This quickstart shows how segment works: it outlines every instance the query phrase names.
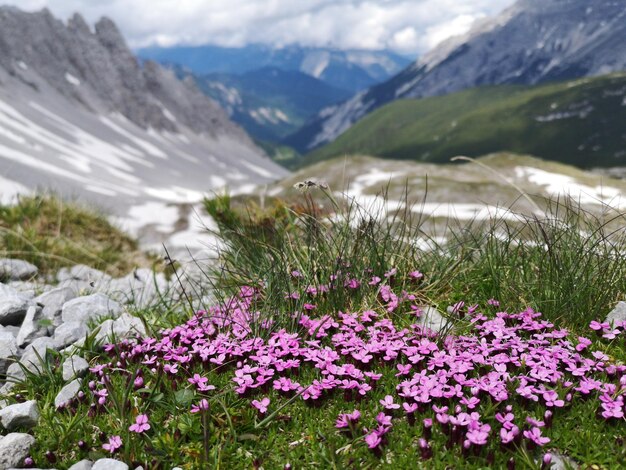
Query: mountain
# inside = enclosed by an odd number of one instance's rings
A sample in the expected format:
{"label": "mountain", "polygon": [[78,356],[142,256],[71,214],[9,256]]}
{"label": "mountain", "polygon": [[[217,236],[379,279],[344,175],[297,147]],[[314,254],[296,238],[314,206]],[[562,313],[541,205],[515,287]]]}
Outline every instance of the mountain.
{"label": "mountain", "polygon": [[533,84],[605,74],[626,69],[626,49],[623,45],[626,34],[626,4],[621,0],[605,0],[593,2],[586,0],[520,0],[495,18],[477,23],[467,35],[449,39],[389,80],[362,92],[340,105],[322,110],[319,115],[302,129],[284,141],[304,153],[333,140],[368,113],[396,99],[435,96],[483,85],[512,84]]}
{"label": "mountain", "polygon": [[[203,194],[229,184],[234,189],[264,183],[286,174],[285,170],[273,163],[240,127],[230,121],[225,111],[200,91],[191,80],[180,81],[173,72],[151,62],[140,64],[128,48],[114,23],[103,17],[92,30],[78,14],[65,23],[54,18],[48,10],[28,14],[12,7],[0,7],[0,160],[1,192],[7,187],[51,189],[65,196],[81,198],[104,206],[116,215],[139,222],[147,218],[163,223],[163,208],[169,204],[201,200]],[[147,206],[153,213],[141,210]]]}
{"label": "mountain", "polygon": [[155,46],[137,50],[138,56],[143,59],[152,60],[169,65],[178,65],[197,75],[204,75],[212,73],[241,74],[268,67],[291,71],[299,71],[323,81],[334,88],[342,89],[355,93],[375,84],[383,81],[397,73],[410,63],[408,59],[388,51],[349,50],[345,51],[327,48],[313,48],[294,45],[278,48],[257,44],[236,48],[227,48],[209,45],[197,46],[180,46],[165,48]]}
{"label": "mountain", "polygon": [[626,130],[623,125],[626,120],[626,72],[613,75],[533,86],[505,85],[476,88],[446,95],[420,99],[397,100],[367,115],[334,141],[305,157],[303,164],[343,155],[361,154],[399,159],[408,159],[432,162],[446,162],[456,155],[478,156],[501,151],[531,154],[545,159],[559,161],[587,168],[626,165]]}
{"label": "mountain", "polygon": [[342,101],[350,97],[352,93],[332,87],[320,80],[298,71],[287,71],[273,67],[267,67],[238,75],[222,73],[217,73],[200,76],[193,76],[199,88],[206,94],[214,99],[228,112],[229,116],[255,138],[264,141],[277,142],[298,129],[311,117],[325,107]]}

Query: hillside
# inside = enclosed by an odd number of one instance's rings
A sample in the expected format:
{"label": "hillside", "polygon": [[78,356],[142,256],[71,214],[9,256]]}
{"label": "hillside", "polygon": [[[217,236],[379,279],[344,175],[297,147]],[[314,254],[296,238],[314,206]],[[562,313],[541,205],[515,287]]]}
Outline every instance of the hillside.
{"label": "hillside", "polygon": [[533,87],[519,86],[482,87],[438,97],[398,100],[370,114],[333,142],[307,156],[302,164],[308,164],[336,156],[351,154],[365,154],[398,159],[408,159],[432,162],[446,162],[456,155],[478,156],[493,152],[504,151],[531,154],[545,159],[559,161],[587,168],[601,166],[623,166],[626,162],[626,131],[620,123],[626,122],[626,73]]}
{"label": "hillside", "polygon": [[152,225],[160,232],[170,232],[188,215],[170,204],[199,202],[205,193],[230,185],[233,190],[267,182],[286,174],[285,170],[272,162],[241,127],[232,122],[218,104],[204,95],[192,82],[179,80],[174,73],[153,62],[140,63],[131,52],[115,24],[104,17],[92,29],[79,14],[66,23],[54,18],[48,10],[29,14],[13,7],[0,7],[0,197],[3,201],[12,198],[7,193],[52,190],[62,197],[77,198],[103,206],[107,211],[137,227]]}
{"label": "hillside", "polygon": [[274,67],[266,67],[261,69],[250,71],[240,75],[219,73],[197,76],[192,76],[201,90],[220,104],[234,121],[243,127],[252,137],[264,141],[277,142],[299,128],[311,117],[325,107],[342,101],[351,96],[350,92],[333,87],[314,77],[298,71],[287,71]]}
{"label": "hillside", "polygon": [[485,85],[515,84],[528,85],[593,76],[626,70],[626,49],[623,44],[626,33],[626,10],[624,2],[614,1],[589,2],[585,0],[519,0],[499,16],[478,23],[465,35],[449,39],[389,80],[360,93],[340,105],[322,110],[317,117],[295,134],[286,139],[285,143],[304,153],[332,141],[369,113],[397,99],[437,96]]}

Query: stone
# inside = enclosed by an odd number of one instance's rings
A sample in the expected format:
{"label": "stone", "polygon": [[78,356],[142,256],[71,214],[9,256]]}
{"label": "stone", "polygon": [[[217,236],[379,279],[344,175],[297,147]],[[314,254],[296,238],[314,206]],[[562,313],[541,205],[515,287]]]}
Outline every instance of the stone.
{"label": "stone", "polygon": [[129,470],[128,465],[120,461],[113,459],[108,458],[104,458],[96,461],[91,468],[93,470]]}
{"label": "stone", "polygon": [[550,470],[576,470],[580,468],[580,467],[573,459],[566,455],[555,452],[551,452],[552,460]]}
{"label": "stone", "polygon": [[93,467],[93,462],[89,460],[85,459],[84,459],[72,465],[68,470],[91,470]]}
{"label": "stone", "polygon": [[613,325],[618,321],[622,321],[622,322],[626,321],[626,302],[620,301],[615,307],[608,315],[605,321],[612,325]]}
{"label": "stone", "polygon": [[82,384],[82,379],[78,378],[72,381],[63,387],[60,391],[55,398],[54,402],[56,409],[68,402],[75,398],[79,391]]}
{"label": "stone", "polygon": [[20,466],[25,458],[30,454],[30,448],[35,444],[35,438],[29,434],[21,433],[10,433],[2,438],[0,441],[0,469],[5,469]]}
{"label": "stone", "polygon": [[77,321],[64,322],[55,330],[54,337],[62,346],[66,346],[75,343],[75,342],[85,338],[89,331],[85,323]]}
{"label": "stone", "polygon": [[23,321],[17,337],[16,339],[18,346],[22,347],[30,343],[35,339],[42,336],[47,336],[48,329],[46,325],[41,325],[42,317],[42,308],[32,305],[27,310],[26,315]]}
{"label": "stone", "polygon": [[121,314],[122,308],[120,304],[101,293],[98,293],[76,298],[65,303],[62,308],[62,318],[63,322],[78,321],[85,323],[96,320],[103,317],[109,316],[116,318]]}
{"label": "stone", "polygon": [[137,335],[142,336],[146,336],[146,331],[143,322],[138,318],[124,312],[117,320],[105,320],[100,326],[95,338],[96,341],[118,340],[124,338],[132,337]]}
{"label": "stone", "polygon": [[20,381],[25,379],[26,375],[22,367],[35,374],[40,374],[41,370],[41,360],[45,360],[47,356],[47,350],[52,349],[56,350],[60,348],[60,345],[52,338],[46,337],[42,337],[36,339],[26,347],[20,359],[19,363],[12,363],[7,370],[7,377],[13,381]]}
{"label": "stone", "polygon": [[64,361],[62,365],[62,376],[65,381],[68,381],[72,379],[77,377],[81,377],[85,375],[89,368],[89,363],[83,358],[79,356],[71,356]]}
{"label": "stone", "polygon": [[8,286],[0,284],[0,325],[20,325],[26,315],[29,304],[29,300],[19,295],[19,294],[16,290]]}
{"label": "stone", "polygon": [[68,280],[77,280],[95,284],[96,283],[109,282],[112,278],[110,276],[103,272],[85,265],[80,264],[69,268],[63,268],[58,271],[57,276],[57,281],[62,282]]}
{"label": "stone", "polygon": [[0,331],[0,374],[5,374],[9,366],[13,363],[15,358],[19,355],[17,343],[16,338],[8,331]]}
{"label": "stone", "polygon": [[33,400],[8,406],[0,410],[0,422],[5,429],[12,431],[20,427],[30,429],[36,426],[39,420],[40,415],[36,401]]}
{"label": "stone", "polygon": [[63,305],[67,302],[77,297],[79,291],[71,286],[66,286],[62,287],[57,287],[40,295],[34,299],[34,302],[43,307],[43,317],[50,320],[55,327],[61,325],[61,313]]}
{"label": "stone", "polygon": [[420,306],[421,314],[417,319],[415,323],[423,327],[423,328],[427,328],[437,333],[438,333],[445,329],[449,321],[435,308],[430,306]]}
{"label": "stone", "polygon": [[22,260],[4,258],[0,260],[0,279],[19,280],[23,280],[32,278],[36,276],[38,272],[38,268],[32,264]]}

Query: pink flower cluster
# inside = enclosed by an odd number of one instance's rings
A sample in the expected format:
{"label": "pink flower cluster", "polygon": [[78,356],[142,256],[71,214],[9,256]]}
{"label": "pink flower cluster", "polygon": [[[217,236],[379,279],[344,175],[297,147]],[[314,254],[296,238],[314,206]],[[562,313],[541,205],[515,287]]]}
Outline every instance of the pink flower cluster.
{"label": "pink flower cluster", "polygon": [[[602,352],[587,352],[592,341],[583,337],[572,339],[566,330],[557,328],[530,308],[518,313],[499,312],[490,317],[478,312],[476,306],[465,309],[462,302],[453,307],[455,314],[463,313],[472,326],[470,334],[442,338],[416,324],[400,329],[386,316],[390,311],[398,314],[403,303],[408,300],[407,313],[420,313],[413,303],[416,297],[403,291],[398,295],[377,276],[367,284],[377,286],[385,311],[340,312],[330,315],[295,314],[302,331],[272,330],[274,323],[251,308],[258,292],[248,286],[225,304],[197,314],[185,324],[161,332],[160,337],[126,341],[107,350],[115,357],[111,362],[90,369],[99,378],[89,385],[100,407],[106,406],[108,374],[140,368],[144,388],[149,382],[144,376],[167,373],[163,379],[184,382],[202,399],[191,409],[192,414],[208,409],[210,393],[215,387],[210,384],[210,373],[199,374],[198,370],[232,373],[233,393],[251,398],[251,405],[265,416],[273,401],[265,394],[274,393],[277,398],[298,396],[307,403],[319,406],[325,400],[340,393],[344,401],[372,399],[377,382],[384,377],[395,385],[395,394],[379,399],[380,409],[373,427],[362,429],[365,444],[376,451],[383,446],[397,420],[404,417],[414,424],[416,413],[426,414],[421,454],[430,455],[429,437],[435,425],[448,437],[449,445],[460,445],[463,451],[476,450],[492,442],[504,446],[542,446],[551,441],[544,433],[551,425],[554,410],[568,408],[576,397],[598,400],[598,416],[608,420],[624,420],[626,385],[626,366],[612,363]],[[592,322],[590,327],[607,340],[626,332],[626,324],[613,325]],[[336,428],[353,430],[362,417],[359,410],[337,416]],[[261,318],[267,330],[267,338],[255,336],[252,328]],[[542,420],[537,420],[528,413],[531,404],[546,408]],[[141,414],[131,430],[140,433],[150,428]],[[303,381],[303,368],[315,371],[317,379]],[[358,289],[363,283],[348,281],[343,288]],[[413,279],[421,279],[423,275],[416,270],[409,275]],[[388,281],[397,273],[393,270],[383,275]],[[305,293],[324,291],[309,286]],[[500,302],[490,299],[489,306],[498,307]]]}

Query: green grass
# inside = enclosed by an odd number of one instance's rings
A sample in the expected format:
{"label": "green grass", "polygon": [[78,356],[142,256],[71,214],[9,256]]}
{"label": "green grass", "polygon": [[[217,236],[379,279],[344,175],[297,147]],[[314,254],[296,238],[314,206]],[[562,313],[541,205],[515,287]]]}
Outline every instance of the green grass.
{"label": "green grass", "polygon": [[54,196],[21,197],[16,205],[0,206],[0,257],[23,259],[36,265],[43,274],[56,272],[60,267],[85,264],[104,271],[113,275],[126,274],[137,266],[148,266],[152,264],[150,258],[139,250],[137,241],[125,234],[108,222],[105,215],[94,208],[74,202],[68,202]]}
{"label": "green grass", "polygon": [[[559,161],[586,168],[598,166],[617,166],[625,161],[623,128],[621,124],[626,118],[626,108],[623,104],[626,87],[626,74],[616,74],[597,78],[535,86],[508,86],[482,87],[438,97],[398,100],[368,115],[331,143],[307,155],[301,162],[302,166],[337,156],[356,154],[432,162],[447,162],[456,155],[478,156],[501,151],[531,154],[545,159]],[[574,113],[573,117],[543,122],[536,120],[557,113]],[[583,119],[576,113],[588,110]]]}
{"label": "green grass", "polygon": [[[240,204],[225,196],[206,202],[206,208],[219,224],[224,244],[220,266],[213,281],[218,299],[226,299],[241,285],[262,286],[263,295],[256,305],[259,312],[276,320],[275,329],[298,330],[289,313],[302,309],[303,300],[285,299],[285,294],[309,283],[317,283],[342,269],[360,273],[371,267],[377,274],[396,267],[401,274],[417,268],[426,275],[422,284],[411,285],[399,276],[397,290],[406,289],[422,302],[444,308],[459,300],[480,304],[483,311],[493,313],[485,302],[492,297],[501,300],[501,308],[512,312],[529,306],[544,312],[544,316],[576,334],[588,334],[589,319],[601,319],[626,292],[626,233],[612,229],[623,224],[623,215],[605,219],[587,213],[570,201],[554,201],[543,216],[522,218],[516,223],[500,219],[488,224],[450,225],[454,235],[431,251],[419,250],[409,241],[429,235],[422,230],[425,220],[406,211],[390,218],[366,215],[359,207],[335,200],[328,192],[326,208],[321,208],[307,192],[298,203],[290,205],[275,200],[265,206]],[[37,399],[42,411],[40,426],[33,431],[38,442],[31,452],[39,467],[50,466],[43,455],[48,451],[55,453],[55,468],[63,469],[80,459],[105,457],[99,436],[121,435],[125,445],[119,458],[151,468],[283,468],[288,463],[294,468],[435,468],[505,468],[508,458],[515,458],[518,468],[539,469],[534,459],[541,455],[519,448],[497,454],[491,464],[485,454],[462,457],[457,447],[451,450],[445,448],[446,437],[436,431],[432,437],[433,459],[421,461],[417,445],[422,425],[410,426],[406,420],[397,420],[381,457],[368,450],[360,437],[351,438],[334,429],[337,414],[359,408],[370,424],[380,407],[377,400],[394,391],[395,368],[387,367],[378,387],[363,402],[347,403],[337,395],[325,401],[322,409],[272,395],[272,402],[285,406],[264,425],[247,399],[235,395],[230,373],[199,365],[194,370],[207,376],[218,391],[209,395],[210,412],[203,416],[188,414],[189,406],[197,401],[184,382],[177,385],[158,377],[146,385],[140,400],[128,400],[135,373],[113,375],[110,387],[111,403],[105,412],[88,417],[89,401],[85,401],[68,410],[56,413],[51,404],[62,383],[58,366],[62,357],[50,355],[44,374],[18,385],[8,400]],[[585,467],[618,468],[626,457],[622,423],[611,425],[596,418],[597,404],[579,399],[555,416],[549,448],[566,453]],[[318,312],[328,313],[360,311],[372,308],[384,314],[376,289],[362,289],[350,294],[340,288],[318,301]],[[165,304],[157,308],[136,312],[155,335],[160,327],[173,327],[191,315],[186,305]],[[144,437],[127,432],[129,419],[149,409],[151,429]],[[604,351],[619,363],[626,361],[626,346],[619,340],[612,342],[595,341],[593,347]],[[112,356],[88,340],[82,353],[92,364],[108,362]],[[402,310],[389,315],[397,325],[407,325],[413,320]],[[319,377],[309,368],[302,367],[299,378],[304,382]],[[304,279],[293,279],[292,270],[302,271]],[[340,214],[328,220],[329,206]],[[463,332],[467,325],[458,322],[454,330]],[[88,449],[80,450],[78,440],[86,440]]]}

